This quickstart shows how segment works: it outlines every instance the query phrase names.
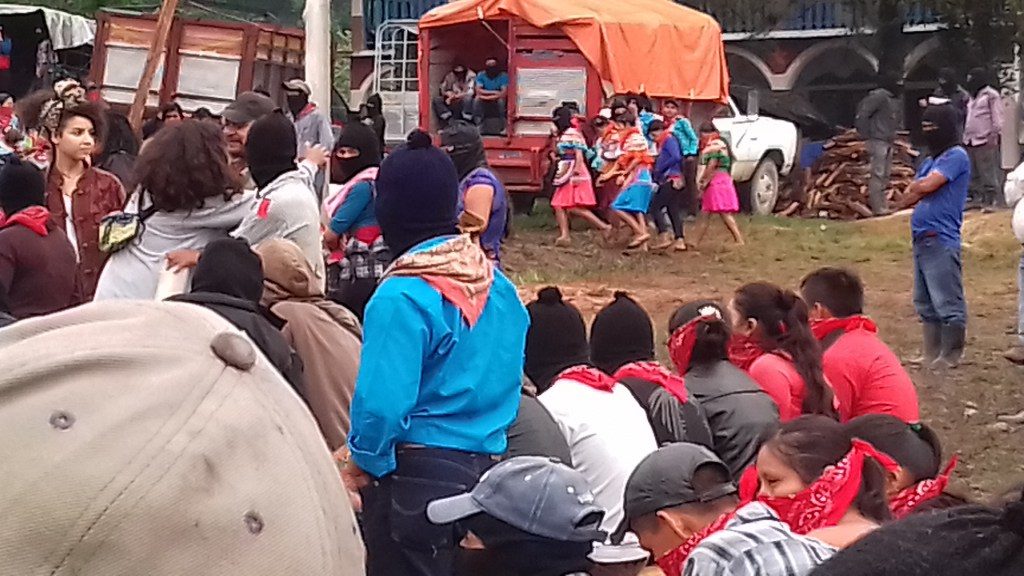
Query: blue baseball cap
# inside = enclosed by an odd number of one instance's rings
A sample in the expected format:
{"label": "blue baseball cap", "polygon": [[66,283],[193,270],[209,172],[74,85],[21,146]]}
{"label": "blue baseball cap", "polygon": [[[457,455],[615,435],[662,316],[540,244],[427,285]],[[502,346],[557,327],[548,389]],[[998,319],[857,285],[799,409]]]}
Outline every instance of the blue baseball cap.
{"label": "blue baseball cap", "polygon": [[554,459],[532,456],[521,456],[499,463],[483,475],[471,492],[433,501],[427,506],[427,516],[434,524],[447,524],[462,520],[479,513],[485,513],[527,533],[560,541],[586,542],[605,541],[606,533],[599,528],[606,512],[594,503],[594,497],[584,477],[578,472]]}

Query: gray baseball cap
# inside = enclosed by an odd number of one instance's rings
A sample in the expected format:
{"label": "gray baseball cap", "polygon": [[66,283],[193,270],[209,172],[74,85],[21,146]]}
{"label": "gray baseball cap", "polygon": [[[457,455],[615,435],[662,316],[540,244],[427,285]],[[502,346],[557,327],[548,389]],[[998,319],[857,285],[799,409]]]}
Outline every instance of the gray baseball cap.
{"label": "gray baseball cap", "polygon": [[560,541],[588,542],[604,540],[607,534],[599,529],[605,511],[594,503],[594,497],[584,477],[578,472],[554,459],[532,456],[520,456],[500,463],[484,474],[471,492],[437,500],[427,506],[427,516],[434,524],[446,524],[458,521],[480,513],[485,513],[527,533]]}
{"label": "gray baseball cap", "polygon": [[234,124],[248,124],[255,121],[272,112],[277,108],[273,101],[268,97],[262,94],[250,91],[242,93],[231,103],[224,109],[221,115],[225,120]]}
{"label": "gray baseball cap", "polygon": [[737,492],[737,488],[730,480],[700,492],[693,486],[693,479],[697,470],[703,466],[710,465],[720,467],[726,477],[730,477],[729,469],[716,455],[703,446],[687,443],[676,443],[667,445],[650,454],[639,463],[627,481],[624,497],[625,521],[620,530],[627,529],[632,521],[663,509],[690,503],[709,502]]}

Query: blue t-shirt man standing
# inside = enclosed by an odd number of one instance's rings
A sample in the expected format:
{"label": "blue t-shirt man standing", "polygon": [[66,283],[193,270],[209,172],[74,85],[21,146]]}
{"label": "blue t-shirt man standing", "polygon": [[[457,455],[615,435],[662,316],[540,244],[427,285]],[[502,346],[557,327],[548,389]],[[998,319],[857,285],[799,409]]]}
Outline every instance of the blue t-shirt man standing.
{"label": "blue t-shirt man standing", "polygon": [[923,323],[923,365],[935,369],[950,369],[958,366],[964,353],[967,316],[962,278],[961,229],[971,175],[970,161],[966,150],[959,144],[957,112],[951,105],[930,106],[925,112],[922,121],[922,129],[932,155],[923,162],[916,177],[900,204],[902,209],[916,204],[911,220],[915,276],[914,295],[915,308]]}

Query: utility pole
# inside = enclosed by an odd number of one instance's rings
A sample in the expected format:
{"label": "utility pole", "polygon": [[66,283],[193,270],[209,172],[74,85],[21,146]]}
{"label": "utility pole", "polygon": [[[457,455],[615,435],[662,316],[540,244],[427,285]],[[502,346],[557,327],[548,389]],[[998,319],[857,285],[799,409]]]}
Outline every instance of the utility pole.
{"label": "utility pole", "polygon": [[129,113],[129,122],[136,133],[141,132],[142,120],[151,85],[162,56],[167,46],[167,41],[179,0],[163,0],[158,16],[156,30],[146,58],[145,65]]}
{"label": "utility pole", "polygon": [[305,36],[305,78],[311,89],[312,95],[311,99],[323,111],[329,114],[331,103],[332,69],[331,62],[331,19],[330,0],[306,0],[304,14]]}

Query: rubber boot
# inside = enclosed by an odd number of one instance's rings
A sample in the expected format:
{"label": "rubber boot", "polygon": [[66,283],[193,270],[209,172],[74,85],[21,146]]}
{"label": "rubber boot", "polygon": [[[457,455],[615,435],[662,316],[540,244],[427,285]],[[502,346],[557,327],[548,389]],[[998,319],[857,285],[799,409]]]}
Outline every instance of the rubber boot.
{"label": "rubber boot", "polygon": [[960,364],[964,353],[966,338],[966,326],[943,325],[941,329],[941,349],[939,357],[933,362],[931,366],[933,370],[948,370],[957,368]]}
{"label": "rubber boot", "polygon": [[940,355],[942,340],[942,325],[935,323],[926,323],[922,324],[923,333],[922,356],[910,361],[911,364],[928,367],[934,363]]}

